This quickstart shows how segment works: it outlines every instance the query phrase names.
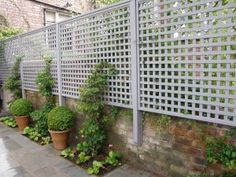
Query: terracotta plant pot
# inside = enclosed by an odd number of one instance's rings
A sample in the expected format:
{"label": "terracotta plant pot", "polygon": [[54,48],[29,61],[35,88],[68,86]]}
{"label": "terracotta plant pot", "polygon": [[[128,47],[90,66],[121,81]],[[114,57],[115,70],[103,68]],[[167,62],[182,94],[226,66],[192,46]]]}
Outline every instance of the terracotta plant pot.
{"label": "terracotta plant pot", "polygon": [[16,124],[17,122],[18,128],[20,133],[24,133],[23,132],[26,126],[27,127],[29,123],[29,116],[15,116]]}
{"label": "terracotta plant pot", "polygon": [[60,150],[62,150],[66,148],[67,147],[67,143],[69,135],[69,131],[71,130],[59,131],[57,131],[49,130],[50,134],[52,138],[53,144],[55,149]]}

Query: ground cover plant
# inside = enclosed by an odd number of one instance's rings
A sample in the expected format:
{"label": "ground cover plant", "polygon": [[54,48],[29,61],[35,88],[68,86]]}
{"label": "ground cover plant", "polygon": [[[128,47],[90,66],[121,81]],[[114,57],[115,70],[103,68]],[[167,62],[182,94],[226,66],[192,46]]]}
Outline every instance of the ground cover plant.
{"label": "ground cover plant", "polygon": [[42,145],[46,145],[52,142],[51,137],[49,136],[45,136],[44,134],[44,136],[38,132],[36,128],[32,127],[26,127],[24,130],[23,134],[27,137],[31,139],[31,140],[36,142]]}
{"label": "ground cover plant", "polygon": [[2,117],[0,118],[0,122],[1,122],[6,125],[12,128],[18,127],[17,126],[15,119],[14,119],[10,117],[6,116],[7,117]]}

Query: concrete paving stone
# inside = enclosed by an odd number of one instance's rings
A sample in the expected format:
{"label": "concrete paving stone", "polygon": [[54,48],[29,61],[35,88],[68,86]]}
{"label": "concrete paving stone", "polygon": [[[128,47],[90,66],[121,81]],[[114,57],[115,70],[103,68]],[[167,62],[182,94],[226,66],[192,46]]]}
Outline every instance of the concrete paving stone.
{"label": "concrete paving stone", "polygon": [[27,173],[23,167],[19,166],[17,167],[11,168],[5,171],[0,173],[0,176],[3,177],[21,177],[25,174]]}
{"label": "concrete paving stone", "polygon": [[1,173],[9,169],[20,166],[20,164],[14,160],[14,159],[9,156],[9,153],[5,152],[7,153],[1,153],[0,156],[0,173]]}
{"label": "concrete paving stone", "polygon": [[21,148],[21,145],[12,140],[8,137],[3,137],[5,138],[0,138],[0,153],[2,153],[14,151]]}
{"label": "concrete paving stone", "polygon": [[96,177],[94,176],[88,175],[86,171],[83,169],[77,166],[73,165],[60,169],[57,170],[61,171],[66,174],[70,177]]}
{"label": "concrete paving stone", "polygon": [[26,149],[32,149],[36,151],[36,150],[40,150],[45,149],[45,147],[38,144],[37,143],[30,140],[26,137],[22,135],[17,132],[17,133],[9,135],[8,136],[9,138],[13,140],[17,143],[19,144]]}
{"label": "concrete paving stone", "polygon": [[27,153],[25,154],[22,160],[21,165],[27,170],[32,172],[38,170],[38,169],[46,167],[50,165],[53,165],[59,162],[62,158],[59,157],[49,153],[50,152],[40,151],[35,151],[37,152]]}
{"label": "concrete paving stone", "polygon": [[32,173],[38,177],[68,177],[67,175],[62,173],[63,172],[58,172],[57,169],[56,171],[54,167],[48,166],[49,167],[45,167],[38,170]]}
{"label": "concrete paving stone", "polygon": [[157,177],[154,175],[149,173],[142,170],[140,170],[134,169],[127,165],[123,165],[122,167],[118,168],[104,176],[105,177]]}

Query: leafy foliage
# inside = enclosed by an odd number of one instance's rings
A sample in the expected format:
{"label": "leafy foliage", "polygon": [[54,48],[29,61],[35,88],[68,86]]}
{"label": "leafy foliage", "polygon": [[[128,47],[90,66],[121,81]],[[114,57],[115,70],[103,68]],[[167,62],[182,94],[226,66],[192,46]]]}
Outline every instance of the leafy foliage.
{"label": "leafy foliage", "polygon": [[16,100],[11,104],[9,109],[10,113],[14,115],[15,116],[26,116],[31,115],[29,114],[33,111],[33,107],[32,104],[29,100],[23,99],[18,99]]}
{"label": "leafy foliage", "polygon": [[66,158],[72,158],[70,159],[74,158],[74,153],[73,148],[69,147],[65,149],[66,150],[61,151],[61,156],[65,157]]}
{"label": "leafy foliage", "polygon": [[121,0],[90,0],[92,3],[92,5],[93,3],[95,7],[101,7],[115,3],[119,2]]}
{"label": "leafy foliage", "polygon": [[207,159],[208,163],[212,164],[219,163],[223,164],[223,165],[231,170],[236,168],[236,151],[232,145],[226,143],[224,138],[212,138],[207,141],[206,151]]}
{"label": "leafy foliage", "polygon": [[32,140],[38,142],[40,142],[41,145],[45,145],[51,143],[51,141],[52,141],[50,136],[42,136],[37,130],[37,129],[29,127],[26,127],[24,130],[23,134],[30,138]]}
{"label": "leafy foliage", "polygon": [[112,119],[112,120],[116,120],[117,116],[119,115],[120,109],[118,107],[112,106],[110,110],[110,115]]}
{"label": "leafy foliage", "polygon": [[18,34],[22,32],[21,31],[23,30],[14,28],[6,27],[1,27],[0,30],[0,40],[8,38]]}
{"label": "leafy foliage", "polygon": [[98,174],[100,172],[101,168],[106,168],[103,166],[107,165],[110,165],[114,167],[119,165],[119,161],[121,157],[122,156],[118,153],[113,151],[110,151],[105,161],[100,161],[94,160],[92,164],[92,167],[88,168],[87,173],[90,174]]}
{"label": "leafy foliage", "polygon": [[79,155],[77,161],[76,159],[76,164],[79,164],[84,163],[90,160],[91,158],[91,156],[86,155],[85,152],[81,152]]}
{"label": "leafy foliage", "polygon": [[0,120],[2,122],[6,125],[12,128],[18,127],[17,126],[15,119],[8,117],[1,117]]}
{"label": "leafy foliage", "polygon": [[104,144],[106,139],[106,133],[104,129],[104,125],[107,119],[104,115],[104,105],[102,97],[103,92],[106,90],[108,83],[108,78],[116,74],[116,72],[113,66],[106,62],[102,62],[98,64],[92,72],[90,77],[86,81],[84,85],[80,90],[80,97],[78,105],[78,111],[84,115],[87,118],[82,129],[81,128],[80,133],[84,140],[85,141],[77,145],[77,149],[90,155],[94,156],[100,151]]}
{"label": "leafy foliage", "polygon": [[92,156],[98,154],[102,147],[106,138],[106,135],[105,130],[100,127],[99,124],[97,124],[96,120],[91,119],[87,119],[84,124],[84,128],[80,131],[80,133],[85,140],[85,142],[79,143],[77,146],[77,150],[81,151],[79,152],[84,152],[87,154],[91,154]]}
{"label": "leafy foliage", "polygon": [[45,62],[45,66],[42,72],[41,72],[37,75],[36,82],[37,85],[40,93],[41,93],[41,95],[46,97],[47,101],[48,102],[52,103],[53,97],[52,91],[54,84],[54,80],[52,75],[50,71],[50,67],[52,62],[52,57],[48,56],[43,56],[44,62]]}
{"label": "leafy foliage", "polygon": [[73,124],[74,114],[67,108],[63,106],[57,106],[49,112],[48,117],[47,123],[50,130],[60,131],[67,130],[71,128]]}
{"label": "leafy foliage", "polygon": [[108,156],[107,157],[105,161],[105,163],[110,165],[113,166],[118,166],[119,165],[119,161],[121,157],[121,154],[117,152],[111,151],[110,151]]}
{"label": "leafy foliage", "polygon": [[100,170],[100,169],[104,167],[104,162],[96,161],[97,160],[93,161],[92,166],[93,167],[88,168],[87,173],[90,174],[98,174]]}
{"label": "leafy foliage", "polygon": [[10,90],[11,94],[12,92],[13,100],[15,100],[21,98],[21,91],[20,87],[21,83],[20,70],[20,62],[21,64],[22,57],[17,57],[15,62],[12,68],[11,69],[11,73],[9,77],[7,79],[4,84],[4,88]]}
{"label": "leafy foliage", "polygon": [[48,113],[53,109],[54,105],[49,103],[45,105],[39,110],[37,110],[31,113],[31,116],[32,118],[35,122],[35,128],[37,131],[38,132],[43,136],[47,136],[48,134],[48,127],[47,123]]}

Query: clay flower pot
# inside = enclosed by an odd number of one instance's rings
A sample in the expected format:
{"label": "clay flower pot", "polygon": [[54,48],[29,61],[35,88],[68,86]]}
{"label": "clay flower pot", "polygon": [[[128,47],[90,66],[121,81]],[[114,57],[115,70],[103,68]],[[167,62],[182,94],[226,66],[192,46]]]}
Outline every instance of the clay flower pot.
{"label": "clay flower pot", "polygon": [[26,126],[27,127],[29,123],[29,116],[15,116],[16,124],[17,122],[18,128],[20,133],[24,133],[23,132]]}
{"label": "clay flower pot", "polygon": [[66,148],[67,147],[67,143],[69,135],[70,130],[61,131],[57,131],[49,130],[50,134],[52,138],[53,144],[55,149],[60,150],[62,150]]}

